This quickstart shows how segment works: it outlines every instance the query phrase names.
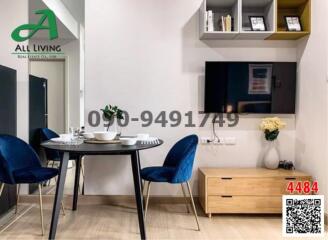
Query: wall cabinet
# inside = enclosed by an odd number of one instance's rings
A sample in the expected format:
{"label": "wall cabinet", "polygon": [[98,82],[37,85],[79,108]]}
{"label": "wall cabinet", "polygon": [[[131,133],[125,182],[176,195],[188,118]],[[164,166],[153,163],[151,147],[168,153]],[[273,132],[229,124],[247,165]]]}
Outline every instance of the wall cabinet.
{"label": "wall cabinet", "polygon": [[[200,10],[200,39],[245,39],[280,40],[295,40],[310,34],[311,28],[311,0],[204,0],[201,5]],[[285,16],[299,16],[301,21],[302,31],[300,32],[292,32],[287,30],[285,19]],[[263,16],[265,20],[266,31],[252,31],[251,28],[249,18],[251,16]],[[225,32],[218,27],[222,16],[227,16],[229,14],[233,20],[233,31]],[[208,11],[211,10],[214,14],[214,31],[208,31],[207,26],[206,11]]]}

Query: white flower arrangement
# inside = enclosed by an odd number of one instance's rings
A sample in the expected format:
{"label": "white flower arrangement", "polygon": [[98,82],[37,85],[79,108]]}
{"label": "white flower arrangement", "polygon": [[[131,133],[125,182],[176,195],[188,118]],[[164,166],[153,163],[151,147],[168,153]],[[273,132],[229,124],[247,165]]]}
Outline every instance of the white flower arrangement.
{"label": "white flower arrangement", "polygon": [[277,117],[273,117],[271,118],[266,118],[262,119],[262,121],[260,125],[260,129],[264,132],[266,140],[270,141],[274,141],[278,136],[279,134],[279,130],[283,129],[286,125],[286,123],[281,120],[281,119]]}

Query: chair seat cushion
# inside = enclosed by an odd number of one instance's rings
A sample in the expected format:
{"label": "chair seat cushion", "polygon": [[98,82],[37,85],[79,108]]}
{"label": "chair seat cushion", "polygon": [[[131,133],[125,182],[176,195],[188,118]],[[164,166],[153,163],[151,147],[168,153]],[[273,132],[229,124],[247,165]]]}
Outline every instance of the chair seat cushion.
{"label": "chair seat cushion", "polygon": [[34,167],[36,168],[30,168],[20,169],[13,172],[13,173],[16,183],[39,183],[50,179],[58,175],[58,169],[50,168],[38,167]]}
{"label": "chair seat cushion", "polygon": [[175,168],[171,167],[165,167],[159,166],[161,167],[147,167],[142,169],[141,171],[141,175],[142,179],[153,182],[171,182],[171,181],[175,172]]}

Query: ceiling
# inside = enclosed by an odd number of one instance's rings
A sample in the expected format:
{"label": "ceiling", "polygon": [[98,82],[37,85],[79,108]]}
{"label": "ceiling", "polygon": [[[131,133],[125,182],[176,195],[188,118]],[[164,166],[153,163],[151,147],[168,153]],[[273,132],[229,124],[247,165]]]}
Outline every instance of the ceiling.
{"label": "ceiling", "polygon": [[[40,20],[40,15],[33,13],[37,10],[44,9],[48,9],[48,7],[44,4],[42,0],[29,0],[29,23],[36,23]],[[65,26],[58,18],[56,18],[57,22],[58,38],[58,40],[71,40],[76,39],[74,36]],[[40,30],[30,39],[37,40],[48,40],[48,31]]]}

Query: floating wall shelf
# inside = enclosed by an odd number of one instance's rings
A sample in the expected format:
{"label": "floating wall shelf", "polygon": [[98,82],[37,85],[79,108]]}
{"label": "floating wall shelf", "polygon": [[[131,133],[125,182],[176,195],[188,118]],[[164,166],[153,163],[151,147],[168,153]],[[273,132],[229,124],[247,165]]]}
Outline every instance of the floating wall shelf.
{"label": "floating wall shelf", "polygon": [[[311,28],[311,0],[204,0],[200,8],[200,39],[242,39],[277,40],[295,40],[310,34]],[[303,32],[295,32],[287,31],[284,16],[299,16],[300,18]],[[249,16],[264,16],[267,31],[251,31],[251,27],[249,21]],[[233,19],[233,31],[229,32],[220,31],[218,22],[219,22],[222,16],[226,16],[229,14]],[[210,32],[206,30],[206,11],[210,10],[212,10],[214,14],[214,31]]]}

